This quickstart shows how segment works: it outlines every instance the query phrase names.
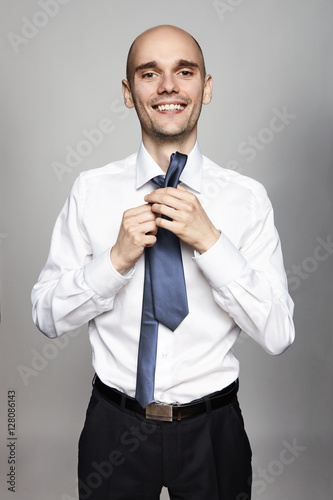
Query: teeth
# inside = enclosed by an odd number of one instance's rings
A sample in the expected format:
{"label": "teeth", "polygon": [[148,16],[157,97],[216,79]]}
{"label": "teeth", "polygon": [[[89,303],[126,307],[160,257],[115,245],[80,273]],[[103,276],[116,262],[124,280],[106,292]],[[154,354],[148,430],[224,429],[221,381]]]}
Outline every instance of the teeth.
{"label": "teeth", "polygon": [[178,110],[180,111],[184,109],[185,107],[178,104],[169,104],[171,105],[165,104],[167,105],[162,105],[158,106],[158,110],[161,111],[171,111]]}

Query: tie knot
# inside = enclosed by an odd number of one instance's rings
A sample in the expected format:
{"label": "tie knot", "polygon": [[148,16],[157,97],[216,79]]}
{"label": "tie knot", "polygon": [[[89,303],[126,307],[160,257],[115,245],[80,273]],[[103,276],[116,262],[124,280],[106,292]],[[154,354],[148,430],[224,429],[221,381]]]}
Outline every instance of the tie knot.
{"label": "tie knot", "polygon": [[165,176],[163,175],[159,175],[152,178],[151,181],[154,185],[156,188],[160,188],[164,187]]}
{"label": "tie knot", "polygon": [[187,161],[187,155],[182,154],[178,152],[171,154],[170,163],[167,171],[165,176],[161,175],[156,176],[153,178],[151,180],[155,187],[159,188],[166,187],[177,187],[179,180],[181,174],[184,168]]}

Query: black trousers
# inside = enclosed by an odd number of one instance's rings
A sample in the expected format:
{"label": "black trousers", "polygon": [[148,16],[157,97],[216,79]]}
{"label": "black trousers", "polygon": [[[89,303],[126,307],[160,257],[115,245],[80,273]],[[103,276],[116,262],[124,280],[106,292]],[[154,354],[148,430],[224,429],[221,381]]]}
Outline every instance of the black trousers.
{"label": "black trousers", "polygon": [[251,449],[244,427],[243,419],[237,398],[227,406],[211,411],[206,399],[207,413],[172,422],[160,422],[149,420],[138,414],[117,406],[106,399],[94,387],[87,411],[86,420],[79,441],[79,462],[78,467],[80,500],[158,500],[163,486],[167,486],[171,500],[249,500],[251,496]]}

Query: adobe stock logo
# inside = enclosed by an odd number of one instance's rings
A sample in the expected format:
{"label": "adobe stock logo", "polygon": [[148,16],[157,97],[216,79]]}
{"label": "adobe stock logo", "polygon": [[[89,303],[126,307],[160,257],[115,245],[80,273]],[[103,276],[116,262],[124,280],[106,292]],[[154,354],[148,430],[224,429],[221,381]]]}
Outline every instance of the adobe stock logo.
{"label": "adobe stock logo", "polygon": [[70,0],[39,0],[38,4],[42,10],[38,10],[35,12],[30,20],[26,17],[22,17],[21,33],[19,34],[10,31],[7,36],[15,53],[18,53],[21,45],[25,45],[39,33],[40,29],[44,28],[48,24],[49,20],[57,15],[60,9],[60,6],[68,4]]}
{"label": "adobe stock logo", "polygon": [[[268,486],[274,482],[278,476],[282,475],[286,467],[294,463],[299,456],[306,451],[307,447],[297,445],[297,439],[293,439],[292,443],[288,443],[285,439],[282,443],[284,447],[280,453],[278,459],[273,460],[268,464],[266,468],[260,468],[255,472],[253,474],[253,482],[252,486],[253,490],[257,489],[255,494],[258,496],[265,492]],[[246,498],[236,499],[239,500],[246,500]]]}
{"label": "adobe stock logo", "polygon": [[128,116],[130,112],[128,108],[125,107],[122,98],[116,98],[111,103],[110,109],[112,113],[111,117],[103,117],[94,128],[82,129],[81,133],[83,137],[74,147],[70,145],[65,146],[65,156],[63,161],[52,161],[51,166],[59,182],[62,182],[64,176],[71,173],[81,164],[83,160],[91,155],[95,149],[103,143],[106,135],[110,135],[119,126],[119,122],[125,120]]}
{"label": "adobe stock logo", "polygon": [[315,241],[319,244],[315,248],[312,255],[304,258],[300,264],[296,265],[292,265],[291,269],[287,271],[288,284],[290,291],[294,291],[298,289],[301,285],[302,281],[306,280],[313,273],[318,269],[320,262],[326,261],[333,253],[333,246],[332,235],[326,235],[326,242],[322,237],[317,237]]}
{"label": "adobe stock logo", "polygon": [[67,334],[51,340],[53,341],[43,345],[43,346],[40,352],[35,348],[31,349],[32,358],[28,365],[21,364],[17,365],[17,370],[24,385],[28,386],[30,382],[30,377],[36,377],[47,368],[50,362],[57,358],[61,351],[67,348],[71,338],[73,338],[79,335],[82,329],[78,329],[67,333]]}
{"label": "adobe stock logo", "polygon": [[213,5],[219,18],[222,23],[225,19],[225,15],[234,12],[234,10],[244,2],[244,0],[229,0],[225,1],[217,0],[213,0]]}
{"label": "adobe stock logo", "polygon": [[249,162],[253,161],[256,157],[258,152],[260,152],[264,150],[268,144],[272,142],[276,134],[283,132],[290,122],[296,118],[295,114],[288,113],[286,105],[285,107],[284,105],[282,111],[276,108],[273,109],[273,114],[267,126],[260,129],[256,136],[248,136],[246,140],[242,141],[238,146],[238,154],[247,156],[246,159]]}

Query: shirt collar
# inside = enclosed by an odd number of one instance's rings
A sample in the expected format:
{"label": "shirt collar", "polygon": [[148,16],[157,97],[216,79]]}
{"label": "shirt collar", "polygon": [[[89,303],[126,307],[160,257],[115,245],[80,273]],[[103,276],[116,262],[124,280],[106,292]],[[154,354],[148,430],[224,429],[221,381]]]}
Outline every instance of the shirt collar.
{"label": "shirt collar", "polygon": [[[185,184],[192,189],[198,192],[201,192],[201,183],[202,177],[203,159],[200,148],[197,142],[189,155],[184,169],[180,177],[181,182]],[[162,170],[149,154],[143,144],[143,142],[141,142],[137,157],[136,163],[137,167],[136,172],[136,188],[138,189],[156,175],[165,174]]]}

